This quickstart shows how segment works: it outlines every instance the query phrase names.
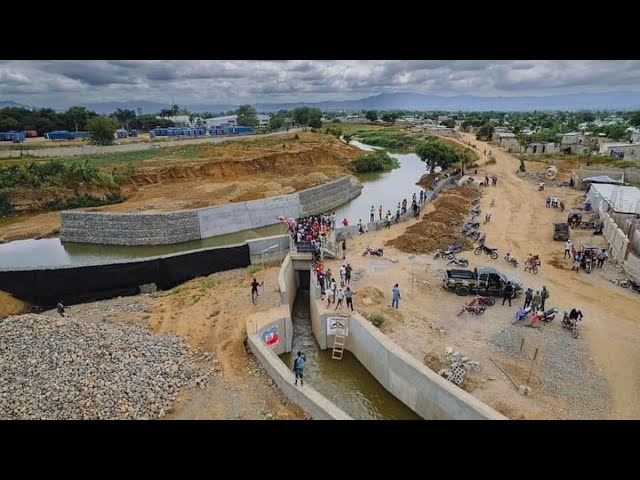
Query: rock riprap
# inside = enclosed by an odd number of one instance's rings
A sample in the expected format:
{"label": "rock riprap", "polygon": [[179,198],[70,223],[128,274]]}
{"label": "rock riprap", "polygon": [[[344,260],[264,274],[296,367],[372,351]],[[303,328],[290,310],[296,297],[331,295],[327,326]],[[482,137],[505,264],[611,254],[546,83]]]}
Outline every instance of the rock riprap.
{"label": "rock riprap", "polygon": [[29,314],[9,318],[0,322],[0,419],[150,419],[163,417],[171,411],[173,402],[181,388],[205,387],[214,374],[212,369],[203,370],[196,365],[186,342],[175,334],[153,334],[148,328],[139,325],[81,322],[74,320]]}

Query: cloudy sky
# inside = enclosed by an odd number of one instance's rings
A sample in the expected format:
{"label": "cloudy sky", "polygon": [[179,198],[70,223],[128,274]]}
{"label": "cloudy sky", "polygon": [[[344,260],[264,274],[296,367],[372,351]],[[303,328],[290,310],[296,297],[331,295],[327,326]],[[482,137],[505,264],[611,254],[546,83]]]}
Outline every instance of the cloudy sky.
{"label": "cloudy sky", "polygon": [[426,61],[188,61],[103,60],[95,61],[0,61],[0,100],[11,100],[30,105],[59,107],[79,103],[110,101],[143,100],[170,103],[173,95],[177,104],[220,103],[311,101],[354,99],[386,92],[412,92],[444,95],[469,94],[483,96],[547,95],[565,93],[618,91],[640,91],[640,61],[527,61],[450,61],[446,60]]}

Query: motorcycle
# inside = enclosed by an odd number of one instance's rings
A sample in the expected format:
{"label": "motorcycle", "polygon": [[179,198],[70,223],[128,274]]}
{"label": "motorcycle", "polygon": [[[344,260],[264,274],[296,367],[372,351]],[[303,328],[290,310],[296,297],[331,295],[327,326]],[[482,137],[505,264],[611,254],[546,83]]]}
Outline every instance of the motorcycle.
{"label": "motorcycle", "polygon": [[366,249],[362,254],[362,256],[373,255],[375,255],[379,257],[383,256],[383,249],[381,248],[370,248],[368,245]]}
{"label": "motorcycle", "polygon": [[445,257],[451,260],[455,258],[455,254],[462,252],[462,246],[456,243],[448,246],[447,250],[443,250],[441,249],[434,255],[434,259],[437,259],[441,257]]}
{"label": "motorcycle", "polygon": [[619,282],[619,285],[623,288],[627,288],[631,287],[634,290],[640,293],[640,282],[637,282],[630,278],[629,279],[623,280]]}
{"label": "motorcycle", "polygon": [[531,273],[536,274],[538,273],[538,267],[540,264],[540,260],[534,257],[532,259],[526,262],[524,269],[525,273],[527,271],[533,272]]}
{"label": "motorcycle", "polygon": [[582,229],[595,229],[599,226],[599,222],[593,221],[587,221],[585,222],[581,222],[578,226]]}
{"label": "motorcycle", "polygon": [[512,256],[510,251],[505,255],[504,260],[506,261],[514,266],[514,268],[517,268],[519,264],[517,259],[513,256]]}
{"label": "motorcycle", "polygon": [[478,199],[477,197],[476,199],[472,200],[471,204],[475,206],[479,205],[480,201],[479,197]]}
{"label": "motorcycle", "polygon": [[479,222],[473,221],[468,221],[464,223],[462,227],[464,229],[474,229],[479,228],[480,224]]}
{"label": "motorcycle", "polygon": [[469,263],[470,262],[466,259],[460,258],[459,259],[454,257],[446,264],[448,265],[452,265],[463,267],[468,267]]}
{"label": "motorcycle", "polygon": [[519,308],[514,317],[513,322],[512,320],[512,325],[516,324],[516,323],[521,321],[532,311],[532,307],[530,306],[526,308]]}
{"label": "motorcycle", "polygon": [[491,202],[490,203],[490,207],[494,207],[495,205],[495,198],[492,198]]}
{"label": "motorcycle", "polygon": [[496,299],[492,297],[477,295],[476,295],[475,299],[470,303],[473,304],[477,304],[485,306],[491,306],[495,305],[496,301]]}
{"label": "motorcycle", "polygon": [[465,312],[472,313],[470,314],[481,315],[485,313],[486,307],[482,305],[474,303],[470,303],[472,304],[465,304],[462,309],[458,314],[458,316],[462,315]]}
{"label": "motorcycle", "polygon": [[542,322],[546,323],[550,323],[555,317],[558,312],[558,310],[554,308],[552,308],[542,312],[544,311],[539,311],[538,314],[538,319]]}
{"label": "motorcycle", "polygon": [[477,215],[476,216],[480,214],[481,213],[481,209],[479,207],[475,207],[469,212],[473,215]]}
{"label": "motorcycle", "polygon": [[491,214],[486,214],[485,218],[484,223],[485,224],[489,223],[491,218]]}
{"label": "motorcycle", "polygon": [[577,323],[580,319],[570,320],[569,318],[569,314],[565,310],[562,322],[562,327],[566,329],[570,330],[573,338],[578,338],[579,336],[578,327]]}
{"label": "motorcycle", "polygon": [[538,182],[538,191],[543,191],[544,189],[544,182],[540,182],[539,184]]}
{"label": "motorcycle", "polygon": [[493,247],[489,247],[485,245],[480,245],[482,246],[478,247],[474,250],[474,254],[476,255],[480,255],[484,253],[488,255],[493,259],[497,259],[499,257],[498,250],[498,249]]}

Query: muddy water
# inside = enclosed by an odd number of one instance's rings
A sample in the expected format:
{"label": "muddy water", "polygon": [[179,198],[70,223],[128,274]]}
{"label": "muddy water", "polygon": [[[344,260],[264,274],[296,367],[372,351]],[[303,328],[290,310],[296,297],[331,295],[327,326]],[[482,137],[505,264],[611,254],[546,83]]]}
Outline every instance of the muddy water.
{"label": "muddy water", "polygon": [[246,240],[282,234],[287,231],[279,224],[200,240],[169,245],[149,246],[127,246],[63,243],[57,238],[23,240],[10,242],[0,245],[0,268],[13,268],[43,266],[84,265],[102,263],[109,263],[126,260],[183,252],[196,249],[241,243]]}
{"label": "muddy water", "polygon": [[299,350],[305,353],[307,361],[304,371],[304,381],[318,391],[355,419],[364,420],[380,419],[395,420],[417,420],[421,418],[387,391],[359,362],[350,352],[345,351],[343,359],[339,361],[331,358],[331,349],[321,351],[312,332],[309,310],[309,290],[300,288],[297,293],[292,312],[294,330],[293,352],[279,356],[292,369],[295,352]]}

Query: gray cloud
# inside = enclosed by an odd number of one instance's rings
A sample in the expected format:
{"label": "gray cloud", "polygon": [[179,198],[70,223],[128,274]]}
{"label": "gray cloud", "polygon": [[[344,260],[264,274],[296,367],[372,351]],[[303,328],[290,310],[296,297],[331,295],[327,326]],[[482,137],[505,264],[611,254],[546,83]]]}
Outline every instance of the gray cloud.
{"label": "gray cloud", "polygon": [[223,61],[165,60],[12,61],[0,60],[0,100],[12,100],[33,105],[66,106],[70,104],[107,101],[140,100],[166,102],[173,97],[178,104],[339,100],[400,91],[445,95],[509,96],[522,95],[538,95],[595,91],[640,90],[640,61],[632,60],[609,61],[481,60],[461,60],[361,61],[357,60],[317,61],[300,60],[284,61]]}

